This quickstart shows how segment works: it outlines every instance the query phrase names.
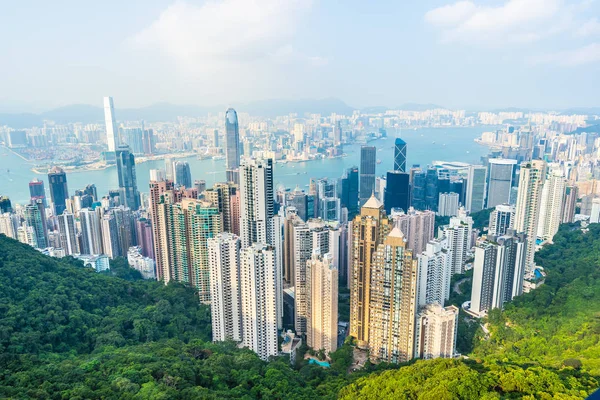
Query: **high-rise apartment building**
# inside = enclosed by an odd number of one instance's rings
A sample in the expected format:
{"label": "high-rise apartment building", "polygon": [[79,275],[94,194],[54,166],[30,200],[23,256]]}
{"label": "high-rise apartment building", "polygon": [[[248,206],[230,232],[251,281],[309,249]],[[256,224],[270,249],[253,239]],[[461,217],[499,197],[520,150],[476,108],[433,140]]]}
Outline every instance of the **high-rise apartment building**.
{"label": "high-rise apartment building", "polygon": [[239,129],[237,113],[233,108],[229,108],[226,112],[225,119],[225,128],[226,132],[225,136],[226,146],[225,150],[226,154],[226,169],[227,181],[230,182],[239,183],[238,173],[238,169],[240,166],[240,146]]}
{"label": "high-rise apartment building", "polygon": [[251,159],[247,161],[239,168],[240,192],[240,237],[243,247],[248,247],[255,243],[266,243],[273,244],[273,227],[274,205],[273,176],[273,164],[272,159],[262,160]]}
{"label": "high-rise apartment building", "polygon": [[425,251],[417,255],[418,265],[418,291],[419,297],[418,302],[419,306],[436,303],[442,306],[449,297],[451,288],[450,287],[452,272],[452,252],[447,248],[446,239],[432,240],[427,244]]}
{"label": "high-rise apartment building", "polygon": [[561,170],[556,169],[549,172],[543,186],[540,204],[540,214],[537,232],[537,237],[544,241],[551,243],[554,236],[558,230],[562,221],[566,187],[566,180]]}
{"label": "high-rise apartment building", "polygon": [[240,272],[240,257],[241,243],[238,237],[231,233],[221,233],[215,237],[208,239],[210,274],[210,286],[213,341],[219,341],[232,340],[238,342],[242,340],[242,332]]}
{"label": "high-rise apartment building", "polygon": [[121,143],[119,135],[119,129],[118,129],[115,117],[113,99],[112,97],[104,97],[104,111],[107,143],[109,152],[115,152]]}
{"label": "high-rise apartment building", "polygon": [[485,166],[477,165],[469,165],[467,172],[467,186],[465,202],[465,209],[471,213],[475,213],[484,209],[486,192],[486,181],[487,169]]}
{"label": "high-rise apartment building", "polygon": [[371,282],[373,254],[392,228],[392,223],[388,220],[382,204],[372,195],[369,200],[362,206],[360,215],[356,216],[352,222],[351,244],[349,249],[350,277],[350,335],[357,339],[358,347],[363,348],[368,348],[369,342],[371,291]]}
{"label": "high-rise apartment building", "polygon": [[3,234],[8,237],[13,239],[17,239],[17,232],[18,226],[16,223],[15,215],[10,213],[0,213],[0,234]]}
{"label": "high-rise apartment building", "polygon": [[307,303],[306,312],[307,330],[306,328],[308,346],[317,350],[324,349],[326,353],[334,352],[337,348],[338,316],[338,267],[336,264],[336,258],[330,253],[321,255],[319,250],[315,250],[311,258],[306,262],[307,292]]}
{"label": "high-rise apartment building", "polygon": [[186,188],[192,188],[192,180],[190,166],[188,162],[182,161],[178,161],[174,163],[175,185],[182,186]]}
{"label": "high-rise apartment building", "polygon": [[574,217],[576,208],[576,204],[578,199],[578,187],[575,185],[568,185],[565,189],[565,193],[562,219],[562,223],[570,223],[574,221]]}
{"label": "high-rise apartment building", "polygon": [[35,204],[26,205],[24,211],[24,217],[26,226],[32,228],[32,232],[34,237],[33,240],[35,244],[34,247],[41,249],[48,247],[48,232],[45,211],[42,201],[38,199]]}
{"label": "high-rise apartment building", "polygon": [[275,249],[266,244],[255,243],[241,250],[240,261],[240,287],[242,330],[242,346],[247,347],[257,353],[261,359],[266,360],[270,357],[278,355],[278,310],[281,306],[282,298],[277,295],[278,287],[281,283],[278,277]]}
{"label": "high-rise apartment building", "polygon": [[64,251],[66,255],[71,255],[80,253],[78,244],[76,228],[75,223],[75,216],[71,213],[65,212],[58,217],[58,222],[61,246]]}
{"label": "high-rise apartment building", "polygon": [[372,146],[361,146],[360,171],[360,197],[359,202],[361,206],[365,204],[375,192],[376,157],[376,147]]}
{"label": "high-rise apartment building", "polygon": [[162,180],[160,181],[150,181],[150,200],[149,198],[151,223],[153,231],[153,237],[154,253],[156,265],[156,274],[157,280],[164,280],[168,283],[169,277],[164,277],[165,266],[168,262],[166,242],[167,241],[165,227],[165,217],[161,203],[163,203],[165,193],[173,189],[173,181]]}
{"label": "high-rise apartment building", "polygon": [[62,168],[58,167],[53,167],[48,173],[48,177],[51,200],[53,204],[54,208],[54,215],[59,216],[66,208],[66,201],[69,197],[68,193],[67,180],[66,174]]}
{"label": "high-rise apartment building", "polygon": [[459,310],[455,305],[444,307],[438,304],[429,304],[419,310],[417,318],[415,340],[416,357],[424,359],[445,358],[453,358],[456,353],[456,344]]}
{"label": "high-rise apartment building", "polygon": [[116,257],[121,256],[121,251],[116,219],[114,213],[108,212],[102,217],[101,224],[102,233],[103,249],[103,253],[112,259]]}
{"label": "high-rise apartment building", "polygon": [[472,248],[472,231],[473,221],[471,217],[467,215],[464,210],[460,210],[459,215],[450,219],[449,225],[442,228],[443,235],[446,239],[447,247],[451,253],[453,274],[462,274],[465,270],[465,263],[467,256],[467,252]]}
{"label": "high-rise apartment building", "polygon": [[513,230],[509,230],[508,234],[500,237],[489,237],[487,241],[478,244],[475,249],[475,257],[473,270],[471,302],[470,312],[482,316],[494,308],[502,308],[504,303],[523,293],[523,281],[525,265],[526,241],[525,234],[515,234]]}
{"label": "high-rise apartment building", "polygon": [[98,255],[103,254],[102,225],[101,227],[102,209],[99,207],[94,210],[90,208],[85,208],[80,210],[79,215],[82,236],[80,250],[81,254],[88,255]]}
{"label": "high-rise apartment building", "polygon": [[368,344],[371,358],[381,361],[397,363],[410,361],[414,356],[415,321],[418,304],[417,292],[418,270],[417,261],[413,259],[411,250],[406,250],[404,236],[396,226],[378,246],[372,260],[369,308],[369,333]]}
{"label": "high-rise apartment building", "polygon": [[398,227],[404,235],[407,243],[406,247],[414,252],[412,254],[419,254],[425,250],[428,242],[434,238],[435,213],[431,211],[418,211],[411,207],[406,211],[402,213],[393,213],[392,216],[394,226]]}
{"label": "high-rise apartment building", "polygon": [[537,232],[539,221],[540,210],[543,186],[546,175],[546,163],[540,159],[521,163],[514,227],[517,233],[525,233],[527,236],[527,246],[525,260],[525,266],[526,272],[531,272],[535,265],[534,260]]}
{"label": "high-rise apartment building", "polygon": [[136,211],[139,209],[140,203],[140,195],[138,191],[135,164],[135,156],[130,151],[129,146],[119,146],[116,151],[116,157],[119,186],[119,200],[120,204],[130,208],[131,210]]}
{"label": "high-rise apartment building", "polygon": [[[204,190],[204,198],[218,208],[219,212],[221,213],[223,222],[222,227],[223,231],[233,233],[234,232],[234,225],[237,221],[234,215],[234,206],[232,206],[231,198],[236,192],[237,186],[231,182],[220,182],[214,184],[212,189]],[[236,217],[239,221],[239,212]]]}
{"label": "high-rise apartment building", "polygon": [[459,206],[459,194],[451,192],[449,193],[439,193],[439,197],[438,216],[455,216],[458,214]]}
{"label": "high-rise apartment building", "polygon": [[394,160],[393,171],[406,172],[406,167],[407,145],[405,141],[400,138],[396,138],[394,145]]}
{"label": "high-rise apartment building", "polygon": [[494,210],[490,214],[490,218],[488,231],[488,235],[497,236],[501,236],[507,233],[508,229],[512,229],[515,221],[515,207],[508,204],[502,204],[496,206]]}

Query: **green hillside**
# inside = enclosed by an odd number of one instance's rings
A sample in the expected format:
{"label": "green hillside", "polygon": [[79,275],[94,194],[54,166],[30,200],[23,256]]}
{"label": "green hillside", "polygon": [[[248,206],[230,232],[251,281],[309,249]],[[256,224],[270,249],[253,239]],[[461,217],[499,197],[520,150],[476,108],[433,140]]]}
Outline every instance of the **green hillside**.
{"label": "green hillside", "polygon": [[552,244],[537,254],[537,260],[548,272],[545,286],[516,300],[502,313],[492,313],[489,318],[489,338],[483,338],[481,331],[475,339],[475,348],[468,360],[417,361],[408,366],[368,365],[364,371],[347,374],[351,361],[352,346],[347,344],[333,355],[334,360],[331,370],[301,363],[293,369],[284,357],[266,364],[249,350],[237,349],[233,343],[210,344],[210,314],[208,308],[197,304],[193,289],[177,284],[163,285],[156,282],[123,280],[117,276],[135,276],[122,271],[115,276],[98,274],[72,259],[55,259],[44,256],[31,248],[0,235],[0,398],[88,399],[187,399],[198,398],[227,399],[408,398],[412,399],[537,398],[582,399],[600,385],[600,226],[592,225],[587,233],[564,225]]}

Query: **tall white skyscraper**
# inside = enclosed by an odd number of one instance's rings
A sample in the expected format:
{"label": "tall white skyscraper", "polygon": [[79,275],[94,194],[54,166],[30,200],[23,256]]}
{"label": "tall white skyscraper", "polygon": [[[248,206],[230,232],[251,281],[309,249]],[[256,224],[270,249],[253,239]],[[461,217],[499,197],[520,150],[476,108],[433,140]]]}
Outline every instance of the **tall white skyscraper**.
{"label": "tall white skyscraper", "polygon": [[104,97],[104,107],[105,123],[107,138],[108,152],[115,152],[121,142],[120,139],[119,132],[115,117],[113,99],[112,97]]}
{"label": "tall white skyscraper", "polygon": [[428,243],[425,251],[417,255],[418,263],[418,302],[419,306],[436,303],[443,307],[445,301],[449,298],[452,272],[452,252],[447,249],[446,239],[440,240],[433,240]]}
{"label": "tall white skyscraper", "polygon": [[282,301],[277,295],[277,285],[281,284],[277,278],[276,254],[274,248],[266,244],[255,243],[241,251],[240,276],[241,311],[242,321],[242,346],[247,347],[257,353],[261,359],[266,360],[270,357],[278,355],[278,311],[281,307],[278,303]]}
{"label": "tall white skyscraper", "polygon": [[542,192],[544,182],[546,174],[546,163],[540,159],[521,163],[514,227],[517,233],[525,233],[527,236],[527,245],[525,263],[526,272],[531,272],[535,266],[534,259],[537,232],[539,220]]}
{"label": "tall white skyscraper", "polygon": [[266,243],[273,244],[273,227],[274,205],[273,176],[273,164],[272,159],[262,160],[251,159],[243,163],[239,170],[241,200],[240,201],[240,238],[242,243],[242,247],[248,247],[255,243]]}
{"label": "tall white skyscraper", "polygon": [[460,274],[464,273],[464,264],[467,256],[467,252],[471,247],[472,228],[473,222],[472,218],[466,215],[465,211],[460,209],[458,217],[452,217],[449,224],[443,228],[443,234],[446,239],[447,249],[451,252],[452,266],[453,274]]}
{"label": "tall white skyscraper", "polygon": [[335,351],[337,347],[338,315],[338,267],[332,254],[328,253],[322,256],[317,249],[313,254],[310,260],[306,261],[307,267],[307,342],[308,346],[317,350],[323,349],[328,353]]}
{"label": "tall white skyscraper", "polygon": [[75,218],[73,214],[65,211],[59,217],[58,215],[59,230],[61,246],[65,252],[66,255],[71,255],[75,254],[80,253],[77,239],[76,235]]}
{"label": "tall white skyscraper", "polygon": [[242,325],[240,296],[241,290],[240,283],[240,250],[241,244],[239,239],[236,235],[229,233],[221,233],[217,237],[208,239],[209,260],[210,268],[210,282],[212,326],[213,341],[233,340],[237,342],[242,341]]}
{"label": "tall white skyscraper", "polygon": [[294,224],[290,230],[292,236],[291,241],[293,252],[291,255],[291,262],[293,267],[295,302],[295,330],[297,334],[306,333],[307,326],[308,300],[309,293],[307,286],[307,262],[315,251],[319,251],[320,255],[330,253],[336,266],[338,265],[339,243],[339,230],[331,227],[322,220],[309,220],[309,223]]}
{"label": "tall white skyscraper", "polygon": [[17,226],[15,223],[14,215],[10,213],[4,213],[0,215],[0,234],[3,234],[12,239],[17,239]]}
{"label": "tall white skyscraper", "polygon": [[439,197],[438,216],[453,216],[457,215],[459,207],[459,193],[440,193]]}
{"label": "tall white skyscraper", "polygon": [[80,253],[88,255],[98,255],[103,254],[102,225],[101,227],[101,209],[98,207],[97,209],[93,210],[89,208],[80,209],[79,216],[81,225],[82,237]]}
{"label": "tall white skyscraper", "polygon": [[515,207],[508,204],[502,204],[496,206],[494,211],[491,212],[489,224],[488,235],[496,236],[500,236],[506,234],[507,230],[513,228],[515,220]]}
{"label": "tall white skyscraper", "polygon": [[465,209],[471,213],[473,213],[480,211],[484,208],[487,169],[485,166],[477,165],[471,165],[468,167],[467,186],[465,204]]}
{"label": "tall white skyscraper", "polygon": [[557,168],[549,172],[543,187],[540,208],[540,215],[538,224],[537,237],[548,242],[552,243],[552,239],[558,230],[562,219],[566,187],[566,180],[561,170]]}

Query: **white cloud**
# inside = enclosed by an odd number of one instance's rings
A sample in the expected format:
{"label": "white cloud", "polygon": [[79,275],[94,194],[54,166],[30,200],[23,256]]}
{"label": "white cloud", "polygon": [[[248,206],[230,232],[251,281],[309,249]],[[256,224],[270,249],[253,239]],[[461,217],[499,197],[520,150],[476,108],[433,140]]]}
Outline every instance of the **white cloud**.
{"label": "white cloud", "polygon": [[549,35],[565,29],[570,26],[572,10],[560,0],[509,0],[498,6],[488,6],[478,5],[471,1],[461,1],[431,10],[425,14],[425,20],[432,25],[441,29],[442,40],[446,42],[464,42],[498,46],[508,44],[533,42]]}
{"label": "white cloud", "polygon": [[573,50],[557,52],[538,56],[530,59],[529,63],[533,65],[550,64],[566,67],[576,67],[582,65],[593,63],[600,62],[600,43],[592,43]]}
{"label": "white cloud", "polygon": [[597,18],[593,17],[595,18],[590,19],[581,25],[576,31],[576,35],[581,37],[585,37],[597,35],[600,35],[600,23]]}
{"label": "white cloud", "polygon": [[164,10],[158,18],[149,26],[129,39],[128,43],[137,48],[145,48],[151,50],[159,50],[173,57],[176,62],[185,66],[197,68],[219,67],[223,64],[235,62],[253,62],[267,58],[274,52],[286,45],[295,32],[299,20],[311,6],[311,1],[303,0],[209,0],[201,5],[196,5],[183,1],[178,1]]}

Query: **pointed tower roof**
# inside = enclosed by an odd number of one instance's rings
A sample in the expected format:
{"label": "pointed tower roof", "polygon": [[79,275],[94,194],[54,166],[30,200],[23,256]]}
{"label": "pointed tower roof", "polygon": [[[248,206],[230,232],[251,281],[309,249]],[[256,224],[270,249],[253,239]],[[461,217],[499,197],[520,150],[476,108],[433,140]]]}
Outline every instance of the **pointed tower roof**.
{"label": "pointed tower roof", "polygon": [[398,227],[394,227],[388,235],[389,237],[404,238],[404,235]]}
{"label": "pointed tower roof", "polygon": [[382,203],[376,198],[374,194],[372,194],[372,195],[368,201],[361,207],[365,208],[378,209],[382,207]]}

